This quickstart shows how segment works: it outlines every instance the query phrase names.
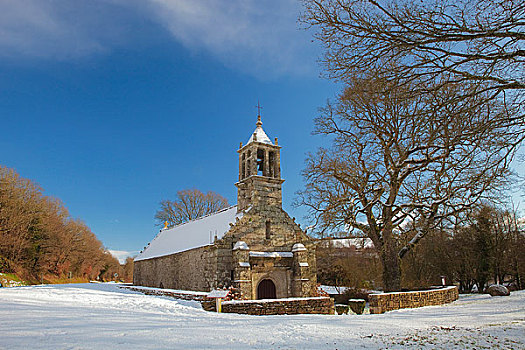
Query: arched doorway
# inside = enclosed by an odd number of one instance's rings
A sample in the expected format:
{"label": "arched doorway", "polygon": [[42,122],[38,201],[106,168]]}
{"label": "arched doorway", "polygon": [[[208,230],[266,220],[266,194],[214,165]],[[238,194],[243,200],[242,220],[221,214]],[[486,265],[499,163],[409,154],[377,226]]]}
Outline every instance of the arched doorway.
{"label": "arched doorway", "polygon": [[259,284],[257,288],[257,299],[275,299],[276,297],[276,289],[275,285],[272,280],[268,279],[263,279]]}

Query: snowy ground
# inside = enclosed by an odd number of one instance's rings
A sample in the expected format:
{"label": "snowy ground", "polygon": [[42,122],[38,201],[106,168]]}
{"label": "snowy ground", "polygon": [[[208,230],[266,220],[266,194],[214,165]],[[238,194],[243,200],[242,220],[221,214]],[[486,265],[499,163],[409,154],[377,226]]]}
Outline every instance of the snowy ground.
{"label": "snowy ground", "polygon": [[400,310],[380,315],[351,315],[347,316],[313,315],[255,316],[203,312],[198,303],[144,295],[118,288],[115,284],[75,284],[5,288],[0,288],[0,349],[198,349],[209,348],[232,349],[354,349],[359,348],[398,349],[407,347],[437,349],[525,349],[525,291],[511,293],[511,297],[491,297],[487,295],[474,295],[462,297],[450,305]]}

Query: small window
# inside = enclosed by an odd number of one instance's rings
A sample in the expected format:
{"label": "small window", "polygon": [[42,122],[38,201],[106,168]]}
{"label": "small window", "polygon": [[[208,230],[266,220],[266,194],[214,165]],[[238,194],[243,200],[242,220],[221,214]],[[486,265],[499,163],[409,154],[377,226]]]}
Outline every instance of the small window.
{"label": "small window", "polygon": [[270,239],[271,237],[271,224],[270,220],[267,220],[266,223],[265,227],[266,229],[266,239]]}

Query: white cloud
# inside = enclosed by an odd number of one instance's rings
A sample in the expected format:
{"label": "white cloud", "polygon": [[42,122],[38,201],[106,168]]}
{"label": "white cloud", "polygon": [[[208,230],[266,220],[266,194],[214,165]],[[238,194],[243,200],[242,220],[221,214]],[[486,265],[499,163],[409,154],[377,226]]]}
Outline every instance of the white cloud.
{"label": "white cloud", "polygon": [[117,45],[132,45],[137,36],[157,26],[168,31],[172,38],[188,49],[198,53],[204,52],[231,68],[262,77],[311,73],[315,70],[316,48],[311,42],[311,34],[299,29],[296,22],[300,9],[300,3],[295,0],[251,1],[239,0],[95,0],[90,1],[14,0],[3,0],[0,4],[0,57],[32,57],[62,60],[109,52]]}
{"label": "white cloud", "polygon": [[138,251],[128,251],[114,250],[108,249],[109,253],[119,260],[120,264],[124,264],[127,257],[133,257],[138,254]]}
{"label": "white cloud", "polygon": [[257,1],[231,0],[227,1],[213,0],[204,1],[184,0],[149,0],[154,13],[175,38],[188,48],[205,50],[215,56],[228,66],[265,75],[279,75],[289,73],[295,74],[310,73],[315,65],[315,48],[311,42],[311,34],[299,29],[296,22],[300,12],[300,4],[297,0]]}
{"label": "white cloud", "polygon": [[[55,2],[35,0],[4,0],[0,6],[0,55],[16,57],[49,57],[61,59],[82,56],[96,52],[101,52],[105,49],[96,34],[90,32],[86,26],[89,21],[88,13],[79,13],[81,9],[64,3],[62,8]],[[82,16],[84,20],[78,20],[78,16]]]}

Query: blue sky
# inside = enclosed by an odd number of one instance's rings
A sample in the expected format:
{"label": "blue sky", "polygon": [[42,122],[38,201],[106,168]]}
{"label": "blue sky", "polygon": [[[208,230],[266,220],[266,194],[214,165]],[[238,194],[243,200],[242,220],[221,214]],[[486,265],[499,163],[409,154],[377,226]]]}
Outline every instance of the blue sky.
{"label": "blue sky", "polygon": [[306,152],[314,150],[321,140],[310,135],[318,108],[338,91],[334,84],[319,77],[320,69],[317,63],[321,51],[308,32],[298,29],[297,20],[301,5],[295,1],[161,1],[108,0],[84,1],[6,0],[0,6],[0,163],[39,183],[48,195],[60,198],[73,216],[83,219],[109,249],[133,252],[141,249],[156,235],[154,216],[160,200],[174,198],[178,190],[189,188],[215,191],[227,197],[231,204],[236,203],[237,151],[240,142],[245,143],[255,127],[257,100],[261,102],[264,128],[271,138],[278,137],[282,150],[282,166],[285,209],[302,221],[303,212],[290,207],[295,193],[302,185],[301,172]]}
{"label": "blue sky", "polygon": [[304,224],[304,211],[290,207],[295,192],[302,187],[301,172],[306,152],[313,150],[324,141],[311,135],[316,110],[337,93],[337,85],[319,77],[321,70],[317,62],[322,52],[310,32],[300,29],[297,20],[301,9],[299,0],[256,1],[132,0],[53,1],[49,0],[3,0],[0,4],[0,163],[39,183],[48,195],[60,198],[73,216],[83,219],[109,249],[125,252],[138,252],[153,238],[158,230],[153,219],[160,200],[174,198],[178,190],[190,188],[215,191],[227,197],[231,204],[236,203],[237,151],[240,142],[246,143],[255,126],[257,101],[261,101],[264,129],[271,138],[278,137],[282,150],[282,163],[284,208]]}

